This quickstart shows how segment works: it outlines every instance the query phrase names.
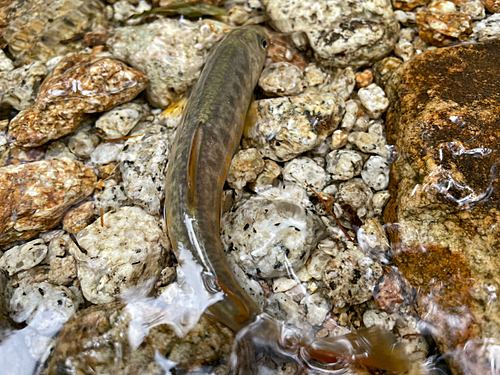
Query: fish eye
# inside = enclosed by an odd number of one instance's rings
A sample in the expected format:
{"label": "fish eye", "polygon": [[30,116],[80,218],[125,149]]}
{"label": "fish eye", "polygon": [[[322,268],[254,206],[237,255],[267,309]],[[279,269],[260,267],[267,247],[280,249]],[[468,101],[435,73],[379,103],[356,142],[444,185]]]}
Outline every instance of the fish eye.
{"label": "fish eye", "polygon": [[263,49],[267,48],[268,44],[268,43],[265,37],[261,37],[261,44],[262,48],[265,48]]}

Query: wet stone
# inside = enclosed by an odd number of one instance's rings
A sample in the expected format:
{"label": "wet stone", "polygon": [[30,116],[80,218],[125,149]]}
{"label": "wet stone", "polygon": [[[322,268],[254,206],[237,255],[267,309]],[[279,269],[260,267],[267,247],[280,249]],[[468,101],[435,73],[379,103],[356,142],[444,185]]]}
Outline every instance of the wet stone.
{"label": "wet stone", "polygon": [[[80,312],[65,324],[61,332],[48,368],[49,373],[63,370],[68,372],[83,373],[90,367],[97,373],[136,374],[157,374],[165,372],[158,362],[162,361],[173,366],[178,365],[177,370],[185,371],[203,366],[212,366],[220,362],[226,362],[231,351],[234,337],[233,333],[209,315],[203,314],[194,329],[182,339],[177,337],[174,330],[165,324],[154,325],[136,348],[129,340],[131,324],[147,324],[137,318],[121,303],[113,303],[100,306],[93,306]],[[117,344],[121,349],[120,355],[116,353]]]}
{"label": "wet stone", "polygon": [[279,165],[275,162],[271,160],[264,160],[264,167],[262,171],[250,185],[250,187],[253,191],[258,193],[274,186],[276,179],[281,175],[281,169]]}
{"label": "wet stone", "polygon": [[277,161],[287,161],[302,153],[310,150],[318,145],[335,130],[339,123],[344,104],[343,100],[336,95],[330,93],[318,94],[312,92],[293,97],[266,99],[257,101],[257,121],[245,135],[244,144],[258,148],[264,156]]}
{"label": "wet stone", "polygon": [[485,12],[485,8],[481,1],[479,0],[475,0],[471,1],[467,1],[464,5],[461,6],[460,10],[471,17],[472,20],[481,20],[485,18],[486,16]]}
{"label": "wet stone", "polygon": [[143,127],[134,131],[133,135],[139,135],[139,137],[132,138],[127,140],[123,149],[118,158],[121,163],[120,166],[125,192],[128,198],[151,214],[157,214],[160,210],[160,205],[164,198],[164,191],[166,180],[166,171],[168,158],[170,154],[170,132],[166,127],[154,124],[146,123],[142,123]]}
{"label": "wet stone", "polygon": [[47,70],[44,64],[39,62],[33,62],[33,63],[14,69],[0,71],[0,103],[2,107],[9,106],[19,111],[24,109],[35,101],[36,95],[41,82],[47,73]]}
{"label": "wet stone", "polygon": [[303,208],[293,203],[282,200],[271,200],[257,196],[253,196],[238,206],[234,211],[224,214],[221,222],[223,243],[227,253],[234,258],[236,263],[248,274],[265,278],[283,276],[287,274],[287,267],[297,270],[305,264],[318,239],[317,236],[321,229],[317,217],[310,211],[305,212]]}
{"label": "wet stone", "polygon": [[74,135],[69,138],[68,147],[73,154],[80,158],[84,159],[88,159],[100,141],[99,136],[94,132],[90,129],[78,129],[75,135]]}
{"label": "wet stone", "polygon": [[43,334],[55,334],[62,326],[76,311],[78,307],[76,302],[76,298],[71,290],[63,286],[55,286],[45,282],[22,285],[15,289],[10,301],[9,309],[11,318],[18,323],[26,322],[31,327]]}
{"label": "wet stone", "polygon": [[392,49],[397,38],[398,24],[394,17],[390,0],[369,0],[361,1],[348,5],[343,1],[318,2],[314,0],[307,0],[291,3],[286,0],[263,0],[262,2],[274,26],[283,33],[304,32],[318,62],[323,65],[329,67],[361,66],[373,62],[389,53]]}
{"label": "wet stone", "polygon": [[375,190],[379,191],[387,188],[389,181],[389,177],[390,167],[388,162],[385,158],[378,156],[371,156],[365,163],[361,172],[361,176],[364,182],[369,186]]}
{"label": "wet stone", "polygon": [[374,81],[381,87],[384,87],[394,71],[403,63],[400,59],[393,57],[388,57],[377,62],[373,66]]}
{"label": "wet stone", "polygon": [[403,290],[400,279],[397,275],[395,271],[392,270],[385,273],[379,281],[375,289],[374,296],[374,301],[377,307],[381,310],[390,313],[395,313],[404,302]]}
{"label": "wet stone", "polygon": [[263,171],[265,164],[263,159],[258,150],[254,148],[241,150],[236,153],[232,159],[226,181],[231,188],[236,189],[241,189],[248,183],[254,181],[257,177],[257,175]]}
{"label": "wet stone", "polygon": [[345,203],[346,204],[355,211],[359,218],[363,220],[373,216],[372,200],[373,196],[372,190],[359,178],[354,178],[341,184],[338,192],[334,200],[342,207]]}
{"label": "wet stone", "polygon": [[[398,158],[392,165],[390,190],[392,199],[384,211],[384,220],[389,223],[398,223],[389,230],[394,263],[415,289],[419,291],[417,310],[424,321],[435,327],[433,335],[441,351],[450,353],[450,364],[455,373],[480,373],[490,371],[490,357],[473,345],[475,339],[485,340],[497,336],[500,331],[500,304],[489,301],[487,290],[499,290],[500,285],[495,278],[498,261],[498,231],[500,227],[498,177],[491,168],[495,169],[498,161],[498,123],[500,116],[497,105],[500,101],[497,89],[499,73],[497,61],[500,41],[493,40],[487,42],[462,45],[425,52],[404,64],[387,86],[388,95],[393,104],[387,114],[388,139],[398,149]],[[464,356],[454,349],[471,344],[471,351]]]}
{"label": "wet stone", "polygon": [[406,11],[412,10],[417,7],[426,5],[432,0],[392,0],[395,9],[400,9]]}
{"label": "wet stone", "polygon": [[55,141],[49,143],[45,153],[45,159],[47,160],[54,159],[67,158],[72,160],[76,160],[77,158],[70,150],[68,146],[64,143],[59,141]]}
{"label": "wet stone", "polygon": [[130,288],[139,288],[136,293],[142,288],[144,294],[148,293],[153,287],[161,271],[169,245],[163,233],[160,219],[147,213],[139,207],[123,207],[112,213],[105,213],[102,223],[99,219],[75,235],[79,247],[70,249],[71,254],[75,257],[77,265],[78,275],[85,298],[95,304],[100,304],[114,301]]}
{"label": "wet stone", "polygon": [[50,0],[46,1],[32,0],[13,0],[8,10],[5,21],[7,24],[1,35],[8,46],[10,52],[15,58],[15,62],[17,66],[37,61],[45,62],[54,57],[81,50],[83,46],[83,38],[73,38],[78,34],[82,35],[91,29],[104,31],[110,26],[105,18],[104,5],[101,0],[70,0],[64,1]]}
{"label": "wet stone", "polygon": [[102,143],[95,148],[92,152],[90,156],[92,163],[99,165],[103,165],[117,161],[122,151],[125,146],[125,141],[117,141],[115,142],[106,142]]}
{"label": "wet stone", "polygon": [[77,276],[77,272],[75,262],[73,256],[68,256],[66,257],[56,257],[50,262],[49,281],[56,285],[67,285],[71,283]]}
{"label": "wet stone", "polygon": [[307,191],[310,196],[315,194],[307,187],[306,182],[314,188],[318,192],[322,190],[329,182],[329,177],[327,172],[312,159],[305,157],[298,157],[286,163],[282,171],[283,177],[284,180],[294,182]]}
{"label": "wet stone", "polygon": [[360,174],[362,169],[363,163],[363,159],[359,152],[352,150],[348,150],[343,149],[339,150],[335,150],[328,154],[326,158],[327,165],[326,170],[331,173],[332,180],[340,180],[342,181],[349,180],[356,176]]}
{"label": "wet stone", "polygon": [[128,103],[121,105],[104,114],[97,120],[95,125],[98,130],[99,134],[101,134],[104,139],[114,139],[126,136],[140,120],[141,120],[145,113],[143,106],[136,103]]}
{"label": "wet stone", "polygon": [[376,255],[381,253],[385,253],[389,248],[389,243],[385,231],[383,227],[377,219],[370,218],[361,226],[357,233],[357,237],[360,248],[368,254]]}
{"label": "wet stone", "polygon": [[[229,30],[228,26],[217,21],[205,20],[194,22],[185,20],[167,19],[162,19],[144,25],[123,27],[116,30],[114,36],[108,40],[107,45],[113,55],[125,61],[136,68],[142,70],[147,74],[148,82],[147,92],[149,101],[157,107],[166,108],[175,101],[191,86],[196,82],[206,58],[208,50]],[[148,46],[147,50],[143,46]]]}
{"label": "wet stone", "polygon": [[0,168],[0,200],[2,204],[0,208],[0,245],[4,245],[17,240],[26,240],[35,236],[39,233],[51,229],[57,225],[68,208],[78,203],[93,192],[96,176],[91,169],[78,162],[65,158],[61,159],[44,160],[27,164],[13,165]]}
{"label": "wet stone", "polygon": [[326,289],[325,293],[331,300],[334,312],[346,306],[360,304],[370,299],[374,290],[378,280],[382,275],[382,268],[379,262],[368,257],[359,249],[356,246],[349,242],[346,249],[340,252],[338,256],[330,261],[325,267],[323,279]]}
{"label": "wet stone", "polygon": [[9,124],[9,137],[15,145],[25,147],[33,147],[41,145],[50,140],[59,138],[70,133],[84,123],[90,113],[106,111],[117,105],[131,100],[146,87],[146,78],[143,73],[135,69],[130,68],[120,61],[104,56],[84,54],[72,54],[63,58],[42,83],[36,101],[18,114]]}
{"label": "wet stone", "polygon": [[125,193],[125,189],[122,183],[118,182],[114,179],[110,179],[105,181],[103,188],[100,192],[95,193],[94,197],[95,199],[95,208],[94,210],[95,214],[100,215],[101,213],[101,208],[105,213],[109,210],[117,210],[121,207],[129,205],[131,203],[129,199]]}
{"label": "wet stone", "polygon": [[8,272],[11,276],[23,270],[29,269],[37,265],[44,259],[47,254],[48,248],[40,238],[22,245],[16,246],[6,251],[0,259],[0,268]]}
{"label": "wet stone", "polygon": [[352,132],[348,138],[349,142],[353,144],[361,151],[365,153],[376,154],[384,157],[388,157],[388,151],[386,147],[386,138],[382,135],[374,133],[368,132]]}
{"label": "wet stone", "polygon": [[478,22],[474,25],[473,32],[473,37],[479,42],[500,37],[500,14],[493,14]]}
{"label": "wet stone", "polygon": [[88,202],[86,202],[79,206],[71,209],[67,212],[63,219],[63,228],[66,232],[74,234],[80,231],[90,224],[93,220],[95,216],[94,211],[95,204],[92,200]]}
{"label": "wet stone", "polygon": [[455,3],[448,1],[438,1],[436,7],[422,10],[417,12],[416,19],[420,37],[427,43],[431,45],[440,47],[448,45],[452,43],[459,42],[466,40],[472,32],[472,24],[471,17],[466,13],[455,11]]}
{"label": "wet stone", "polygon": [[360,89],[358,92],[358,96],[360,100],[363,105],[367,110],[371,118],[378,119],[385,112],[389,105],[389,102],[383,90],[377,85],[377,84],[373,83],[368,86]]}
{"label": "wet stone", "polygon": [[260,76],[258,84],[266,94],[270,95],[287,96],[297,95],[302,93],[306,89],[308,85],[303,72],[299,67],[287,62],[276,62],[278,63],[273,63],[264,69]]}

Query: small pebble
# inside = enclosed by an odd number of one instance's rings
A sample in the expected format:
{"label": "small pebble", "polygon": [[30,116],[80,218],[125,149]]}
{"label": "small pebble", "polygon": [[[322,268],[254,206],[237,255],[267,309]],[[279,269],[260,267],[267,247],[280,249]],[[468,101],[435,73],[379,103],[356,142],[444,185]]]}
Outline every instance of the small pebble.
{"label": "small pebble", "polygon": [[389,181],[390,166],[387,160],[380,156],[371,156],[365,163],[361,172],[361,176],[364,182],[369,186],[375,190],[379,191],[387,188]]}
{"label": "small pebble", "polygon": [[349,180],[360,174],[362,169],[363,163],[363,159],[361,155],[356,151],[352,150],[347,150],[344,149],[340,150],[335,150],[328,154],[326,158],[327,165],[326,170],[331,173],[332,180],[337,180],[344,181]]}
{"label": "small pebble", "polygon": [[105,139],[115,139],[125,137],[142,118],[145,113],[143,106],[135,103],[127,103],[122,105],[121,105],[102,115],[96,122],[95,126],[99,134]]}
{"label": "small pebble", "polygon": [[363,105],[367,110],[370,117],[376,119],[380,118],[382,114],[386,111],[389,105],[389,101],[387,98],[385,93],[382,88],[377,85],[376,83],[372,83],[366,87],[362,88],[358,91],[358,96],[360,100]]}
{"label": "small pebble", "polygon": [[24,270],[27,270],[39,264],[46,257],[48,250],[42,239],[36,239],[25,244],[16,246],[6,251],[0,259],[0,268],[8,272],[10,276]]}
{"label": "small pebble", "polygon": [[308,84],[305,78],[302,70],[298,67],[288,62],[279,62],[271,64],[262,72],[258,83],[262,90],[269,95],[288,96],[297,95],[301,93],[306,89]]}
{"label": "small pebble", "polygon": [[241,189],[245,186],[256,179],[258,174],[262,172],[265,166],[265,163],[262,157],[256,148],[248,148],[250,149],[241,150],[236,153],[232,159],[227,176],[227,182],[230,187],[234,189]]}

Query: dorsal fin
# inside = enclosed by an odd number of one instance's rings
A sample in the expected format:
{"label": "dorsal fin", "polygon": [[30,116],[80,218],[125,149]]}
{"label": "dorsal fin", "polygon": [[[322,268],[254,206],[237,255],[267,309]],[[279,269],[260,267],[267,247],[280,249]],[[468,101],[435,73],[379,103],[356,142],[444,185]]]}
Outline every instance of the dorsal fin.
{"label": "dorsal fin", "polygon": [[200,122],[197,127],[193,134],[190,147],[189,154],[187,169],[187,192],[186,196],[188,204],[191,208],[195,203],[195,190],[197,174],[198,163],[202,141],[203,135],[203,124],[204,123]]}

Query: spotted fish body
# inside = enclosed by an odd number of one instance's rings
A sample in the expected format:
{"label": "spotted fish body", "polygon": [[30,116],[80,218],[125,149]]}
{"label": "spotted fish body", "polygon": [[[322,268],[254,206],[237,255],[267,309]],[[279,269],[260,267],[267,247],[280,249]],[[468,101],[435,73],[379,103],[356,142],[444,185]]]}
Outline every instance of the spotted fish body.
{"label": "spotted fish body", "polygon": [[236,331],[251,323],[261,311],[240,286],[234,276],[226,260],[220,236],[221,197],[230,161],[238,146],[242,134],[247,111],[266,56],[267,38],[261,28],[253,26],[234,29],[211,53],[186,107],[169,163],[167,178],[165,211],[168,233],[179,262],[196,293],[205,294],[214,301],[209,310],[225,324]]}

